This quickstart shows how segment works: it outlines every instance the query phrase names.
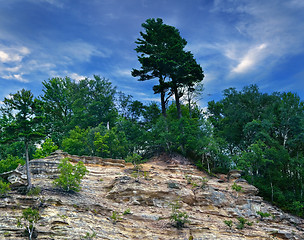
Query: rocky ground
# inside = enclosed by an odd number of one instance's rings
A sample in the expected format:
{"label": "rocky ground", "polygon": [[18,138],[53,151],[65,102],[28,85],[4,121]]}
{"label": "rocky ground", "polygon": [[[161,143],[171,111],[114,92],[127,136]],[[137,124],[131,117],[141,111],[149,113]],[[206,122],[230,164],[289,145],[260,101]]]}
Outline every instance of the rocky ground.
{"label": "rocky ground", "polygon": [[[197,240],[206,239],[222,240],[265,239],[304,239],[304,220],[285,213],[264,201],[257,194],[256,188],[239,179],[231,179],[227,181],[225,175],[218,178],[208,176],[190,164],[177,158],[168,159],[160,157],[142,165],[142,169],[135,171],[133,164],[126,164],[122,161],[113,160],[83,159],[89,172],[82,181],[82,190],[78,193],[66,193],[58,190],[52,184],[57,171],[47,171],[46,166],[54,166],[63,155],[57,154],[51,158],[37,161],[34,175],[33,184],[40,187],[42,192],[37,196],[28,196],[20,194],[17,190],[10,192],[8,196],[0,199],[0,239],[26,239],[23,234],[23,229],[17,227],[17,218],[21,216],[23,209],[31,206],[39,209],[41,216],[36,228],[37,239],[105,239],[112,240],[135,239],[155,240],[159,239],[186,240],[193,239]],[[180,211],[187,213],[189,222],[181,230],[174,227],[170,217],[172,213],[172,205],[177,203],[181,205]],[[238,217],[244,217],[250,224],[245,224],[243,229],[236,228],[239,223]],[[271,213],[271,216],[262,220],[256,211]],[[231,188],[236,181],[237,186],[243,186],[240,192]],[[225,220],[233,222],[231,229],[224,222]],[[73,161],[80,161],[75,155]]]}

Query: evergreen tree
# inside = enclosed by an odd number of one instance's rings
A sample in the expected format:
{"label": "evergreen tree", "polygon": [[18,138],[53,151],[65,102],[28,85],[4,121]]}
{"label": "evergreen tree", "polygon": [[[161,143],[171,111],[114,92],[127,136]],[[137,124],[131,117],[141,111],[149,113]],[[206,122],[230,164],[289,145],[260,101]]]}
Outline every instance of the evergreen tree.
{"label": "evergreen tree", "polygon": [[174,53],[179,54],[183,49],[186,44],[186,40],[181,37],[179,31],[174,27],[164,24],[162,19],[158,18],[159,19],[149,19],[141,25],[145,30],[145,32],[139,32],[142,38],[138,38],[135,43],[138,45],[135,50],[139,54],[138,59],[141,64],[141,70],[133,69],[131,74],[135,77],[140,77],[138,81],[143,81],[157,78],[160,84],[153,86],[154,94],[161,93],[161,107],[163,116],[166,116],[166,104],[168,100],[166,97],[166,93],[170,88],[168,81],[169,76],[176,64]]}
{"label": "evergreen tree", "polygon": [[28,189],[32,189],[31,178],[31,174],[29,164],[29,144],[34,143],[38,140],[45,136],[44,134],[43,121],[43,112],[42,103],[36,98],[34,98],[32,92],[27,90],[23,89],[14,94],[10,94],[10,98],[4,98],[4,105],[3,110],[9,117],[10,121],[5,124],[4,129],[4,135],[2,139],[5,143],[16,141],[20,141],[24,142],[25,150],[26,168],[28,185]]}

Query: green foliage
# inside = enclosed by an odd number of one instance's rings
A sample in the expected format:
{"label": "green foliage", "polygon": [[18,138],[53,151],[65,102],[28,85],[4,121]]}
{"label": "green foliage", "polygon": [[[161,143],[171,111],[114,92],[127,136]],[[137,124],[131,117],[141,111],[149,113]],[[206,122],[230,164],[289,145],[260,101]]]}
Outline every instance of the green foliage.
{"label": "green foliage", "polygon": [[[19,142],[13,142],[6,144],[7,143],[1,144],[1,141],[0,143],[0,159],[3,160],[9,158],[9,156],[17,157],[21,159],[24,159],[24,151],[25,147],[24,142],[17,141]],[[32,159],[32,156],[35,151],[36,147],[32,144],[29,144],[29,151],[30,159]]]}
{"label": "green foliage", "polygon": [[51,138],[55,141],[55,143],[59,146],[63,139],[67,136],[69,131],[73,129],[77,126],[81,129],[95,128],[101,123],[113,125],[117,116],[117,111],[114,105],[114,101],[116,90],[110,81],[95,75],[93,79],[86,78],[76,82],[68,77],[62,78],[53,78],[43,82],[43,90],[44,94],[42,97],[45,107],[46,113],[47,123]]}
{"label": "green foliage", "polygon": [[304,157],[303,153],[304,147],[303,140],[304,118],[304,104],[296,94],[292,93],[274,93],[270,95],[261,93],[256,85],[246,86],[241,92],[233,88],[224,90],[224,98],[217,102],[212,101],[208,103],[209,115],[209,120],[212,122],[214,135],[218,139],[223,139],[226,154],[231,160],[233,165],[245,171],[245,177],[249,182],[259,188],[261,196],[282,208],[295,214],[301,214],[301,211],[296,210],[298,206],[292,204],[292,202],[297,202],[301,203],[303,199],[304,175]]}
{"label": "green foliage", "polygon": [[81,181],[84,176],[88,171],[84,165],[81,161],[79,162],[75,165],[73,165],[70,163],[68,158],[63,158],[58,166],[60,173],[60,174],[58,178],[53,181],[54,185],[57,186],[61,187],[63,190],[68,191],[72,191],[79,192],[81,189],[80,185]]}
{"label": "green foliage", "polygon": [[20,141],[24,143],[25,149],[26,171],[27,175],[28,189],[32,188],[31,179],[31,173],[29,169],[29,144],[34,143],[45,136],[45,131],[43,123],[44,119],[43,109],[42,102],[33,96],[32,92],[28,90],[23,89],[14,94],[10,94],[10,98],[5,98],[4,101],[3,114],[7,116],[8,121],[2,126],[1,138],[1,142],[6,143]]}
{"label": "green foliage", "polygon": [[248,221],[248,220],[242,217],[238,217],[240,218],[237,218],[239,222],[236,227],[237,229],[241,230],[246,226],[244,225],[252,226],[253,223]]}
{"label": "green foliage", "polygon": [[110,217],[113,223],[114,224],[118,223],[116,222],[118,221],[122,219],[123,218],[121,218],[119,213],[115,211],[113,211],[111,216]]}
{"label": "green foliage", "polygon": [[94,231],[90,234],[89,232],[85,233],[87,234],[80,239],[84,240],[82,239],[89,240],[93,240],[97,235]]}
{"label": "green foliage", "polygon": [[19,164],[22,165],[26,164],[25,163],[24,159],[18,158],[20,157],[15,157],[11,155],[8,155],[6,159],[0,161],[0,173],[7,172],[13,170],[17,168]]}
{"label": "green foliage", "polygon": [[142,173],[143,166],[140,164],[135,164],[133,169],[133,173],[132,171],[131,176],[137,179],[137,180],[142,176],[143,172]]}
{"label": "green foliage", "polygon": [[125,135],[124,132],[122,132],[118,131],[116,127],[106,131],[104,135],[99,132],[98,131],[95,135],[95,139],[94,144],[97,149],[97,152],[99,152],[101,157],[119,158],[123,158],[127,156],[128,150],[128,143]]}
{"label": "green foliage", "polygon": [[186,223],[190,223],[190,221],[188,219],[189,217],[187,213],[185,212],[180,211],[181,206],[180,202],[176,201],[175,203],[171,203],[172,212],[170,216],[170,220],[172,221],[174,226],[179,229],[183,228]]}
{"label": "green foliage", "polygon": [[48,156],[52,153],[56,151],[58,148],[58,147],[50,138],[46,138],[42,145],[41,144],[41,148],[37,148],[34,155],[33,154],[33,158],[37,159],[42,158],[44,158]]}
{"label": "green foliage", "polygon": [[127,208],[123,213],[123,215],[131,214],[131,212],[130,208]]}
{"label": "green foliage", "polygon": [[224,222],[229,228],[231,231],[233,223],[232,220],[224,220]]}
{"label": "green foliage", "polygon": [[238,185],[234,182],[234,183],[231,187],[231,189],[237,191],[238,192],[242,191],[242,186]]}
{"label": "green foliage", "polygon": [[69,132],[69,136],[64,139],[63,138],[62,146],[63,150],[71,154],[79,155],[80,156],[85,155],[89,155],[90,151],[90,147],[88,141],[88,139],[89,129],[81,129],[80,127],[76,126],[74,129]]}
{"label": "green foliage", "polygon": [[41,188],[39,187],[34,187],[30,189],[27,193],[28,196],[38,196],[41,192]]}
{"label": "green foliage", "polygon": [[208,179],[204,177],[197,180],[194,180],[191,175],[185,175],[185,178],[187,182],[187,184],[191,184],[193,188],[198,187],[202,188],[200,189],[205,189],[205,188],[207,185]]}
{"label": "green foliage", "polygon": [[272,215],[270,213],[266,212],[257,211],[257,214],[260,216],[261,220],[262,220],[267,217],[270,217]]}
{"label": "green foliage", "polygon": [[5,195],[9,192],[7,191],[10,191],[10,184],[4,181],[0,178],[0,197],[5,196],[7,196]]}
{"label": "green foliage", "polygon": [[125,160],[126,162],[130,162],[134,164],[132,165],[136,165],[139,164],[142,159],[142,158],[139,154],[135,153],[132,153],[132,155],[128,155],[126,159]]}
{"label": "green foliage", "polygon": [[[34,144],[46,135],[52,138],[46,140],[41,149],[37,149],[34,157],[43,157],[55,150],[51,139],[62,149],[71,154],[118,158],[124,158],[138,165],[142,160],[132,160],[137,157],[134,153],[140,153],[144,159],[160,153],[177,153],[187,157],[202,170],[206,171],[210,174],[219,172],[225,173],[232,168],[238,168],[244,171],[244,178],[259,189],[259,193],[263,198],[296,215],[303,216],[304,166],[304,104],[295,93],[279,93],[267,94],[261,93],[256,85],[246,86],[240,92],[233,88],[226,89],[222,100],[209,102],[206,115],[191,99],[199,87],[191,85],[196,74],[200,74],[192,55],[184,51],[185,43],[176,28],[164,24],[161,19],[150,19],[143,24],[144,31],[136,43],[141,68],[131,73],[142,80],[158,79],[153,90],[161,95],[161,106],[154,102],[146,105],[122,93],[116,96],[116,89],[108,80],[95,76],[91,79],[84,79],[77,82],[68,78],[53,78],[43,82],[42,102],[35,98],[30,91],[22,90],[5,99],[0,113],[0,172],[9,171],[24,163],[23,158],[30,160],[35,150]],[[148,173],[136,168],[133,176],[149,178]],[[193,187],[207,186],[204,182],[198,179],[189,181]],[[178,92],[177,100],[170,105],[167,100]],[[178,100],[182,94],[187,105],[179,104]],[[176,42],[176,51],[172,51]],[[238,191],[239,187],[235,186],[234,190]]]}
{"label": "green foliage", "polygon": [[304,215],[304,202],[297,201],[293,201],[291,205],[292,206],[289,206],[288,210],[301,217],[303,217]]}
{"label": "green foliage", "polygon": [[67,216],[63,214],[64,215],[57,214],[57,216],[64,220],[66,220],[68,217]]}
{"label": "green foliage", "polygon": [[135,50],[139,53],[138,60],[141,65],[141,69],[133,69],[131,74],[135,77],[139,77],[139,81],[143,81],[158,78],[159,83],[153,87],[154,94],[161,93],[161,99],[162,113],[165,118],[166,116],[166,96],[166,91],[170,92],[169,97],[174,94],[177,107],[177,113],[176,117],[181,118],[180,98],[183,96],[184,92],[182,88],[187,87],[190,89],[194,89],[195,84],[203,80],[204,75],[202,69],[189,51],[185,51],[184,48],[187,44],[186,40],[181,37],[179,31],[174,27],[164,24],[162,19],[158,18],[159,19],[148,19],[142,25],[145,31],[146,32],[140,32],[141,37],[135,42],[137,46]]}
{"label": "green foliage", "polygon": [[40,215],[38,210],[37,209],[33,209],[29,207],[29,208],[24,209],[22,212],[22,216],[18,218],[17,222],[17,226],[20,227],[24,227],[27,232],[29,239],[30,240],[32,239],[32,236],[35,228],[35,224],[37,223],[40,218]]}

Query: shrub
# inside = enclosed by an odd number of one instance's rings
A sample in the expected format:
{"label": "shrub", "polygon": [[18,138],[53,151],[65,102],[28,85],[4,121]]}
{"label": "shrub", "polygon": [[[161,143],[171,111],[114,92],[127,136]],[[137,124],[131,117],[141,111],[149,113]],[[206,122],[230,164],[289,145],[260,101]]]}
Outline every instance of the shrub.
{"label": "shrub", "polygon": [[10,191],[10,184],[5,182],[6,181],[2,181],[1,177],[0,180],[0,197],[2,196],[6,196],[7,192]]}
{"label": "shrub", "polygon": [[189,217],[187,213],[185,212],[181,212],[179,209],[181,208],[181,204],[177,201],[173,204],[171,204],[172,209],[172,213],[171,214],[170,219],[173,223],[173,224],[176,228],[180,229],[184,227],[185,223],[189,223],[190,221],[188,219]]}
{"label": "shrub", "polygon": [[40,194],[41,190],[41,188],[39,187],[33,187],[35,188],[31,188],[27,193],[28,196],[38,196]]}
{"label": "shrub", "polygon": [[53,181],[54,185],[57,186],[61,187],[63,190],[68,191],[72,191],[79,192],[81,189],[80,185],[81,181],[84,176],[88,171],[84,165],[82,161],[78,162],[75,166],[70,163],[68,158],[63,158],[58,166],[60,173],[59,177]]}
{"label": "shrub", "polygon": [[303,217],[304,215],[304,203],[299,201],[293,201],[291,205],[289,206],[288,210],[297,215],[301,217]]}
{"label": "shrub", "polygon": [[271,215],[271,214],[267,212],[265,212],[257,211],[257,213],[260,217],[261,221],[265,220],[264,219],[264,218],[272,216]]}
{"label": "shrub", "polygon": [[139,154],[135,153],[131,154],[133,155],[128,155],[125,160],[126,162],[130,162],[134,164],[135,165],[139,164],[142,159],[142,158]]}
{"label": "shrub", "polygon": [[7,172],[13,170],[17,168],[19,164],[23,165],[25,164],[25,160],[11,155],[8,155],[6,159],[0,161],[0,173]]}
{"label": "shrub", "polygon": [[254,223],[250,222],[246,219],[242,217],[240,217],[238,218],[239,222],[240,223],[238,223],[236,228],[242,230],[245,226],[246,223],[248,226],[252,226],[253,224]]}
{"label": "shrub", "polygon": [[123,213],[123,215],[131,214],[131,211],[129,207],[128,209],[126,209]]}
{"label": "shrub", "polygon": [[22,215],[22,216],[18,218],[17,225],[19,227],[23,227],[26,229],[29,239],[30,240],[32,239],[32,237],[35,227],[35,225],[40,218],[39,210],[33,209],[29,207],[29,208],[23,210]]}
{"label": "shrub", "polygon": [[33,154],[33,158],[37,159],[40,158],[44,158],[50,155],[50,154],[58,149],[58,146],[51,140],[53,139],[47,138],[41,146],[41,148],[37,148],[34,155]]}
{"label": "shrub", "polygon": [[113,211],[111,216],[110,217],[112,220],[113,224],[116,224],[117,221],[121,220],[120,215],[118,212],[114,211]]}
{"label": "shrub", "polygon": [[242,186],[238,185],[235,183],[231,186],[232,190],[234,190],[238,192],[242,191]]}
{"label": "shrub", "polygon": [[231,231],[233,223],[232,220],[224,220],[224,222],[229,228]]}

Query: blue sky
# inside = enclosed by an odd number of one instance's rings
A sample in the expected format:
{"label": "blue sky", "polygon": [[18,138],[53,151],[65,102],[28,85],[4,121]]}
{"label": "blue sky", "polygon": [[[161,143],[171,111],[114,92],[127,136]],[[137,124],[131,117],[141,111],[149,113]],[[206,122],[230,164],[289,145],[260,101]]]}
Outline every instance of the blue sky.
{"label": "blue sky", "polygon": [[138,82],[130,73],[133,68],[139,68],[134,43],[142,29],[141,25],[147,18],[162,18],[165,23],[176,27],[188,42],[187,49],[191,51],[204,70],[205,75],[204,84],[205,89],[201,103],[203,107],[211,99],[219,100],[223,89],[234,86],[240,91],[244,85],[257,84],[262,92],[287,91],[297,92],[304,100],[304,1],[300,0],[151,0],[0,0],[0,102],[10,94],[23,88],[30,89],[37,96],[42,93],[42,81],[54,77],[68,76],[76,80],[96,74],[109,79],[118,89],[142,101],[159,100],[159,96],[153,94],[152,87],[156,81]]}

